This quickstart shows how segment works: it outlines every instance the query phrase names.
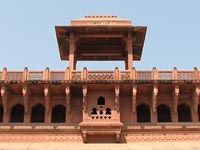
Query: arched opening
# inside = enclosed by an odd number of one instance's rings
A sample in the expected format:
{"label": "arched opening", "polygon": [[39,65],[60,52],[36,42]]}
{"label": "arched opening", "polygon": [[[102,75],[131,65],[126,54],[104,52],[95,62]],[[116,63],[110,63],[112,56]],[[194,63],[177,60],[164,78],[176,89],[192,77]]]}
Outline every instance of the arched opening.
{"label": "arched opening", "polygon": [[106,108],[106,115],[111,115],[111,109],[110,108]]}
{"label": "arched opening", "polygon": [[0,122],[3,122],[3,110],[4,112],[3,107],[0,103]]}
{"label": "arched opening", "polygon": [[137,122],[150,122],[151,120],[150,107],[146,104],[142,104],[138,106],[137,107]]}
{"label": "arched opening", "polygon": [[65,122],[66,114],[66,108],[62,105],[58,105],[54,107],[53,107],[52,111],[52,115],[51,122],[54,123],[64,123]]}
{"label": "arched opening", "polygon": [[45,107],[43,105],[39,104],[35,106],[34,106],[31,111],[31,122],[34,123],[44,122],[45,112]]}
{"label": "arched opening", "polygon": [[105,98],[101,96],[100,96],[97,101],[97,104],[100,105],[105,105]]}
{"label": "arched opening", "polygon": [[171,112],[169,107],[163,104],[162,104],[158,106],[157,109],[157,118],[158,116],[157,120],[158,118],[158,122],[171,122]]}
{"label": "arched opening", "polygon": [[20,104],[17,104],[11,109],[10,122],[24,122],[24,106]]}
{"label": "arched opening", "polygon": [[95,108],[93,108],[91,114],[93,115],[97,115],[97,109]]}
{"label": "arched opening", "polygon": [[191,116],[191,112],[190,107],[184,104],[182,104],[178,106],[178,121],[181,122],[191,122],[192,120]]}
{"label": "arched opening", "polygon": [[198,118],[200,122],[200,105],[198,105]]}

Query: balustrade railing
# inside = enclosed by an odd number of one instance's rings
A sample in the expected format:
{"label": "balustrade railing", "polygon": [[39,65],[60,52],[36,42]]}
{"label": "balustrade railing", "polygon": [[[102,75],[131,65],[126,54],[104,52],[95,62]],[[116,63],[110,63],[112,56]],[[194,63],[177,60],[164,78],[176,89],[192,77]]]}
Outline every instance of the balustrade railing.
{"label": "balustrade railing", "polygon": [[8,71],[6,75],[6,80],[8,81],[12,81],[10,80],[15,81],[22,81],[23,79],[23,71]]}
{"label": "balustrade railing", "polygon": [[57,81],[55,80],[60,81],[65,80],[65,71],[51,71],[50,74],[50,80],[53,81]]}
{"label": "balustrade railing", "polygon": [[152,80],[152,71],[137,71],[137,80]]}
{"label": "balustrade railing", "polygon": [[38,81],[39,80],[43,80],[43,71],[29,71],[28,76],[28,80],[33,80]]}
{"label": "balustrade railing", "polygon": [[173,80],[173,71],[158,71],[158,80]]}
{"label": "balustrade railing", "polygon": [[193,80],[194,78],[194,71],[178,71],[178,79],[181,80]]}
{"label": "balustrade railing", "polygon": [[88,71],[88,78],[86,79],[91,80],[114,80],[114,71]]}
{"label": "balustrade railing", "polygon": [[187,71],[177,70],[176,68],[172,70],[159,70],[157,71],[155,67],[151,70],[136,71],[135,69],[131,70],[122,70],[122,71],[118,69],[112,70],[87,70],[87,67],[82,70],[72,70],[68,69],[61,71],[56,71],[52,70],[52,71],[47,68],[45,70],[41,71],[36,71],[30,70],[30,72],[27,68],[22,71],[8,71],[5,67],[0,73],[0,80],[7,81],[27,81],[25,80],[34,81],[55,81],[74,80],[78,80],[76,81],[85,80],[94,80],[92,81],[101,80],[184,80],[200,80],[200,73],[196,67],[193,71]]}

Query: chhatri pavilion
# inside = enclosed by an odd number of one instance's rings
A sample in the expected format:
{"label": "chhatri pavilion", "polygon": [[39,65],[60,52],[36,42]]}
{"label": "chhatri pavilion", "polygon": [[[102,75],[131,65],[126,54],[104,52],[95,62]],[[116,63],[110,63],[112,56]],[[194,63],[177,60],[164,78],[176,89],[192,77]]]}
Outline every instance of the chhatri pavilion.
{"label": "chhatri pavilion", "polygon": [[[200,73],[196,67],[192,70],[179,70],[175,67],[171,70],[157,70],[155,67],[149,70],[138,70],[134,67],[133,62],[141,60],[147,27],[143,26],[133,26],[131,20],[125,19],[121,19],[116,16],[110,15],[89,15],[82,19],[72,20],[70,26],[56,26],[55,28],[60,56],[61,60],[69,61],[69,65],[63,70],[50,70],[48,67],[44,70],[30,70],[26,67],[23,71],[8,70],[4,68],[0,72],[0,142],[77,142],[81,143],[100,142],[117,142],[124,143],[128,142],[155,141],[189,141],[200,140],[200,106],[199,102],[200,86]],[[120,70],[117,66],[111,70],[88,70],[86,65],[82,70],[76,70],[76,63],[79,61],[114,61],[124,61],[125,66],[125,70]]]}

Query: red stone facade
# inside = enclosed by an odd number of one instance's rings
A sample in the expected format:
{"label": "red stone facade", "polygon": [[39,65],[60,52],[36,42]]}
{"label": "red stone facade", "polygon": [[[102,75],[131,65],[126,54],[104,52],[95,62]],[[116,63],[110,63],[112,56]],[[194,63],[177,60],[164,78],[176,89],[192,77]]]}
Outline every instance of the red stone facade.
{"label": "red stone facade", "polygon": [[[120,19],[115,16],[103,15],[97,16],[87,16],[83,19],[73,20],[70,26],[56,26],[56,32],[61,59],[65,60],[69,60],[69,67],[65,70],[59,71],[51,70],[48,68],[42,71],[33,71],[26,68],[22,71],[11,71],[4,68],[0,73],[0,88],[1,92],[0,103],[0,142],[67,142],[127,142],[150,141],[173,141],[200,140],[200,126],[199,83],[200,73],[197,67],[190,71],[180,71],[175,68],[171,70],[165,71],[156,69],[139,71],[134,68],[133,62],[141,59],[143,46],[146,32],[146,27],[131,25],[131,20]],[[76,70],[76,62],[80,60],[120,60],[125,62],[125,70],[119,70],[117,67],[113,70],[87,70],[86,67],[81,70]]]}

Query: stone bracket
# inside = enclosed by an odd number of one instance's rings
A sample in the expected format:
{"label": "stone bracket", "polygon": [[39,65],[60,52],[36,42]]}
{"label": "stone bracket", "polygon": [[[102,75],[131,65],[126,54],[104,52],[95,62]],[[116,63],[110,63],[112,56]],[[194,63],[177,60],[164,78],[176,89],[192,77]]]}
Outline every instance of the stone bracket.
{"label": "stone bracket", "polygon": [[135,84],[132,89],[132,110],[135,114],[136,111],[136,107],[137,97],[137,87]]}
{"label": "stone bracket", "polygon": [[120,87],[119,85],[115,85],[115,107],[117,111],[118,112],[119,112],[120,106],[119,101]]}
{"label": "stone bracket", "polygon": [[8,110],[8,101],[10,94],[10,92],[7,86],[3,85],[1,87],[1,94],[4,111],[5,114]]}
{"label": "stone bracket", "polygon": [[71,111],[71,107],[70,100],[71,102],[70,97],[70,86],[67,85],[65,89],[66,99],[67,112],[69,113]]}
{"label": "stone bracket", "polygon": [[28,85],[24,85],[22,89],[23,100],[25,109],[26,114],[29,110],[29,103],[30,91],[28,87]]}
{"label": "stone bracket", "polygon": [[195,86],[195,90],[194,88],[192,99],[193,97],[193,102],[194,112],[197,112],[198,111],[199,99],[200,91],[199,86]]}
{"label": "stone bracket", "polygon": [[158,89],[158,85],[154,85],[153,87],[152,96],[152,111],[155,113],[157,109],[157,101]]}
{"label": "stone bracket", "polygon": [[177,112],[178,103],[179,95],[179,86],[177,85],[176,84],[174,89],[173,96],[173,102],[174,100],[173,109],[175,115]]}
{"label": "stone bracket", "polygon": [[83,85],[82,89],[83,97],[83,109],[85,113],[87,110],[87,85]]}

